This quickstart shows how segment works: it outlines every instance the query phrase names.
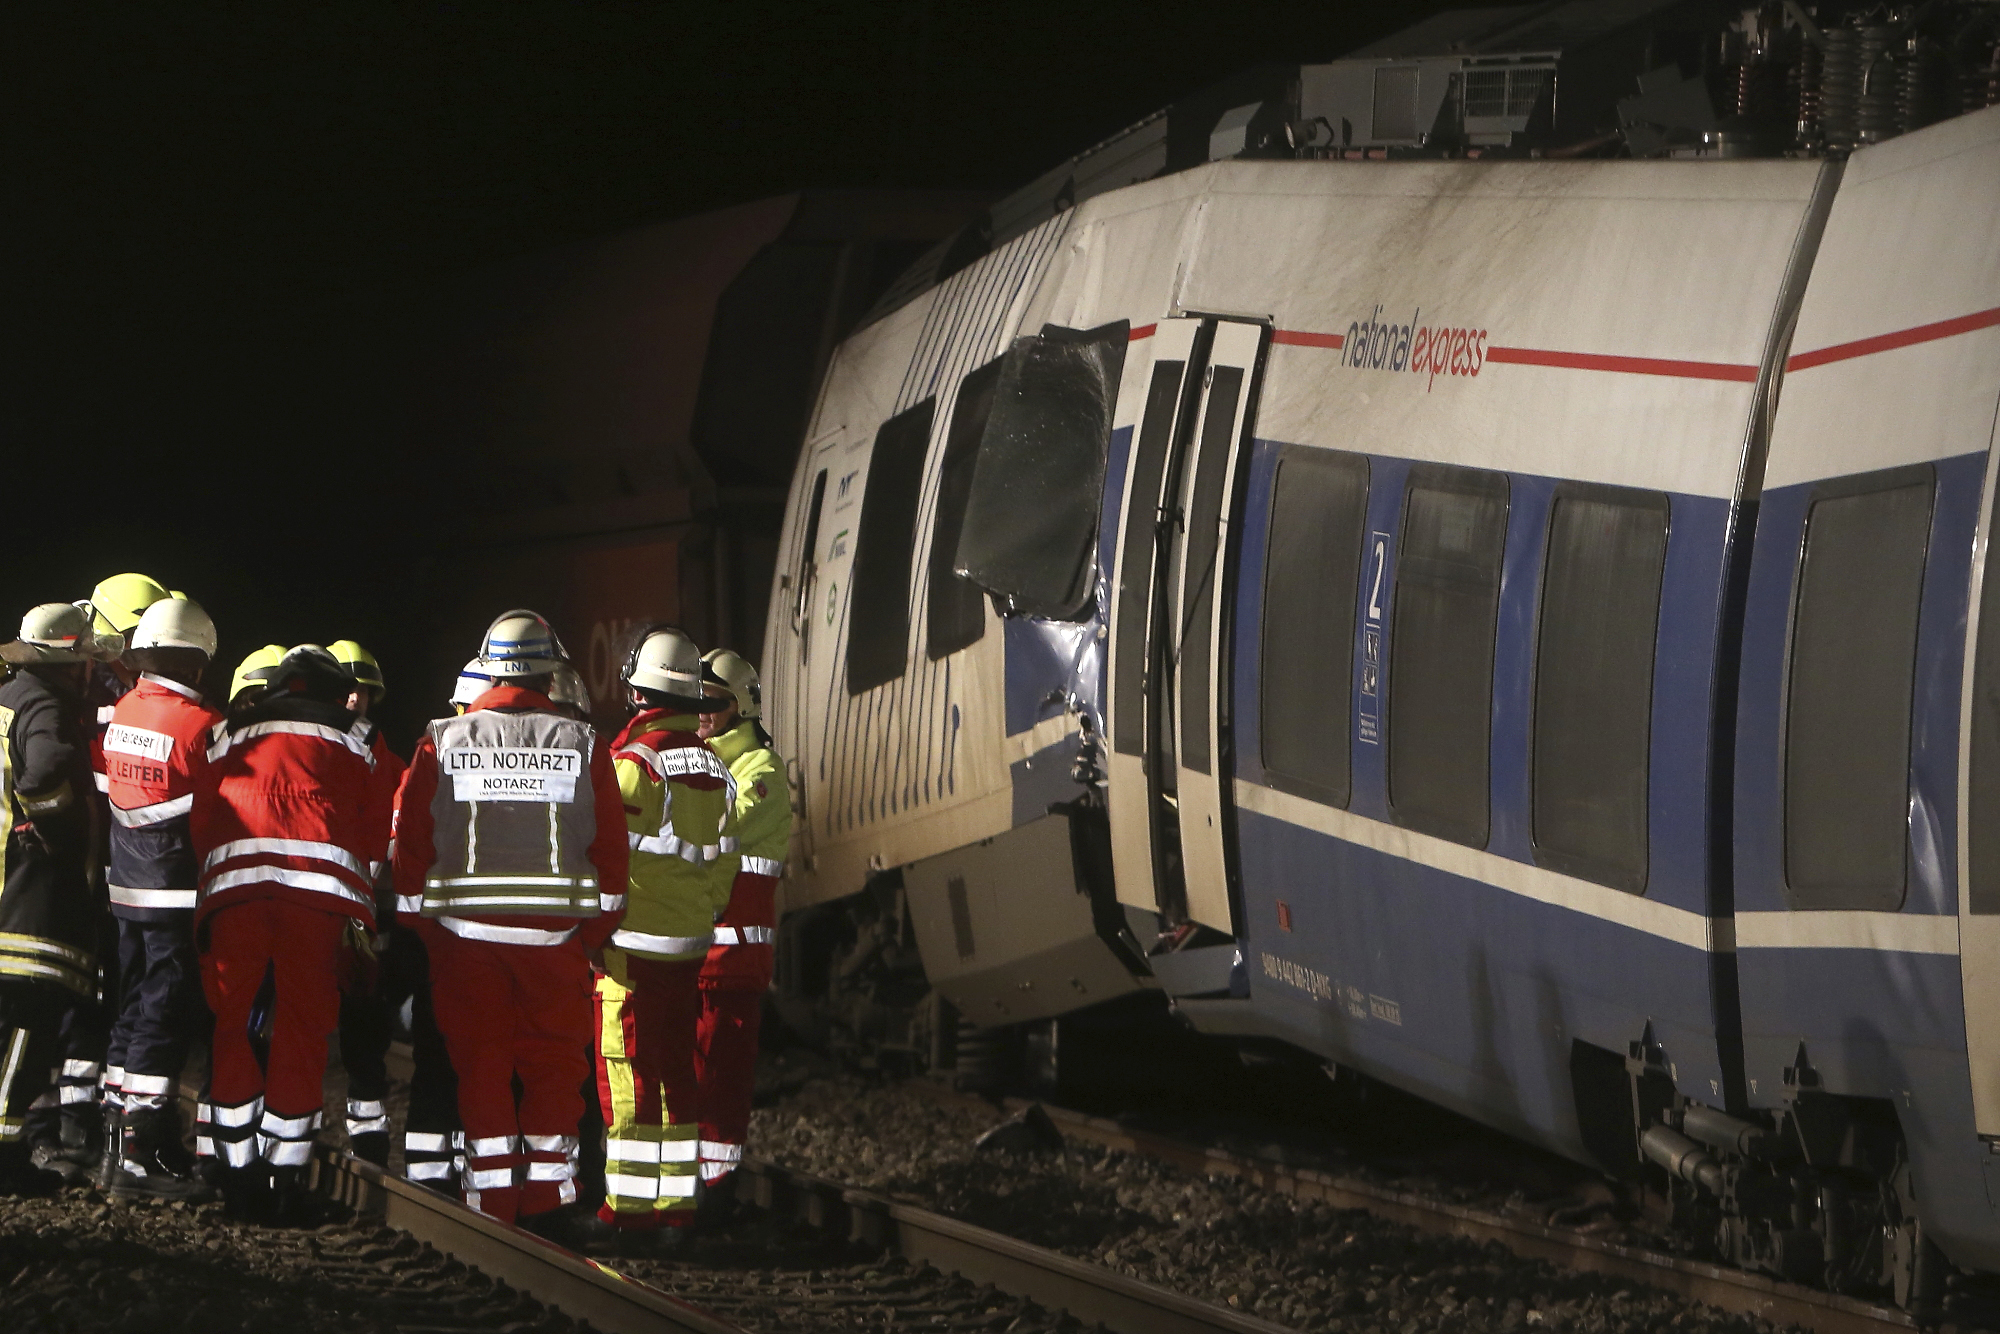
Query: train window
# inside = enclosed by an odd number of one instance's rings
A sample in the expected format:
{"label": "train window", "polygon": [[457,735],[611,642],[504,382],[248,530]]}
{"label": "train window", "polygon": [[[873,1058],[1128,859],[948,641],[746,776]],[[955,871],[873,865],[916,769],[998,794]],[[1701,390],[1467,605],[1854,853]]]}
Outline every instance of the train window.
{"label": "train window", "polygon": [[1931,468],[1921,464],[1821,485],[1808,510],[1792,624],[1785,738],[1785,860],[1788,900],[1794,909],[1895,910],[1905,897],[1911,719],[1917,628],[1934,486]]}
{"label": "train window", "polygon": [[992,411],[976,455],[954,569],[996,595],[1012,613],[1055,619],[1077,619],[1092,604],[1095,544],[1112,421],[1130,326],[1123,321],[1086,332],[1047,326],[1041,336],[1017,339],[1003,359]]}
{"label": "train window", "polygon": [[1985,566],[1980,602],[1974,671],[1969,776],[1969,908],[1975,914],[2000,914],[2000,563],[1992,558],[1995,520],[2000,517],[2000,496],[1997,492],[1995,512],[1988,517]]}
{"label": "train window", "polygon": [[1489,835],[1489,753],[1493,664],[1498,601],[1509,497],[1505,475],[1437,464],[1412,468],[1404,500],[1388,655],[1387,772],[1391,812],[1398,824],[1481,848]]}
{"label": "train window", "polygon": [[803,631],[809,623],[810,605],[814,582],[819,566],[818,542],[828,475],[826,469],[820,469],[815,476],[798,561],[797,586],[794,593],[793,624],[795,629]]}
{"label": "train window", "polygon": [[912,557],[921,483],[936,403],[929,399],[882,424],[873,445],[858,530],[850,592],[846,663],[849,693],[858,694],[901,677],[907,665]]}
{"label": "train window", "polygon": [[1274,476],[1263,595],[1260,703],[1262,761],[1271,785],[1326,804],[1345,807],[1350,797],[1349,709],[1359,569],[1365,536],[1369,467],[1366,457],[1331,450],[1287,445]]}
{"label": "train window", "polygon": [[927,655],[936,660],[978,642],[985,630],[985,595],[979,587],[956,573],[953,567],[967,503],[978,446],[990,416],[1003,361],[998,359],[969,373],[960,383],[948,431],[941,467],[937,506],[928,564]]}
{"label": "train window", "polygon": [[1535,675],[1532,765],[1532,826],[1535,858],[1542,866],[1634,893],[1644,893],[1647,877],[1650,718],[1658,616],[1669,525],[1668,499],[1658,493],[1567,483],[1556,491],[1549,522],[1542,586]]}

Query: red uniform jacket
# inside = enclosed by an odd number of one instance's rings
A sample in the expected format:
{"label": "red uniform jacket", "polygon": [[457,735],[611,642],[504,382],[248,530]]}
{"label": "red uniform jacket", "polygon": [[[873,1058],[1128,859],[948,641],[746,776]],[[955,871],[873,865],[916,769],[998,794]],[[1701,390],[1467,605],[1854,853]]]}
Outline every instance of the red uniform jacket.
{"label": "red uniform jacket", "polygon": [[[597,829],[586,855],[596,870],[602,896],[616,898],[620,906],[585,919],[558,916],[465,914],[463,920],[494,926],[560,932],[575,928],[574,940],[589,952],[602,947],[620,923],[629,868],[629,851],[621,795],[611,761],[611,748],[600,741],[591,750],[590,770]],[[441,772],[435,746],[428,732],[417,746],[396,799],[397,817],[394,866],[398,913],[414,915],[420,911],[426,877],[435,861],[432,806]],[[545,695],[513,686],[498,685],[485,692],[468,708],[468,712],[492,708],[550,711],[555,707]]]}
{"label": "red uniform jacket", "polygon": [[202,701],[199,690],[148,672],[115,706],[111,720],[101,734],[101,771],[107,778],[112,823],[109,836],[108,889],[114,916],[153,921],[171,912],[195,908],[199,869],[189,826],[194,789],[205,766],[210,732],[222,715]]}
{"label": "red uniform jacket", "polygon": [[394,778],[374,752],[376,728],[340,706],[283,695],[212,729],[207,766],[195,785],[191,825],[202,877],[198,919],[233,902],[275,897],[353,917],[372,927],[375,921],[371,868],[387,859]]}

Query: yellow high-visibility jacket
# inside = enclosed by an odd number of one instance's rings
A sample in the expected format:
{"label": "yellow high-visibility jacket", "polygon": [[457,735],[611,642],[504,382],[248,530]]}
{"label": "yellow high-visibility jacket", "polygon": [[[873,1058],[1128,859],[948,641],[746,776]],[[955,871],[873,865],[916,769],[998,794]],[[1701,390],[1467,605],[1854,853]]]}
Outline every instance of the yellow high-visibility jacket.
{"label": "yellow high-visibility jacket", "polygon": [[645,958],[674,961],[703,958],[712,942],[712,921],[727,903],[733,870],[723,866],[722,853],[735,850],[734,815],[735,783],[722,759],[696,734],[697,720],[693,714],[673,714],[661,709],[637,715],[614,744],[614,765],[623,799],[631,853],[630,881],[626,914],[605,958],[614,977],[624,972],[614,950]]}

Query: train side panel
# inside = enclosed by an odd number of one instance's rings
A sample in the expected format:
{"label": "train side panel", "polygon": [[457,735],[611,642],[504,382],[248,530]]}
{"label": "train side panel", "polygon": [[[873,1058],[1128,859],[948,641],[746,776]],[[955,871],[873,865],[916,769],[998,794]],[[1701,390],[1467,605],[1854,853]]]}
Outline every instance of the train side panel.
{"label": "train side panel", "polygon": [[1993,726],[1993,688],[1968,681],[1969,623],[1990,525],[1990,452],[2000,385],[2000,112],[1988,110],[1860,151],[1848,162],[1799,320],[1773,435],[1746,616],[1737,816],[1737,932],[1747,1084],[1754,1107],[1880,1107],[1907,1139],[1913,1196],[1931,1236],[1962,1266],[2000,1266],[1994,1227],[2000,1180],[1989,1145],[2000,1128],[2000,902],[1976,892],[1965,849],[2000,813],[1971,799],[1980,779],[1968,739]]}

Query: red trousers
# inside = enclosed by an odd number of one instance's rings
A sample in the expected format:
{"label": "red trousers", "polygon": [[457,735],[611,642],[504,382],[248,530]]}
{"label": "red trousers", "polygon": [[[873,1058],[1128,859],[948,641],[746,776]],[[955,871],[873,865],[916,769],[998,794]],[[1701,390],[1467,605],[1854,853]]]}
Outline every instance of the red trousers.
{"label": "red trousers", "polygon": [[762,994],[769,989],[774,973],[776,877],[739,871],[733,882],[729,904],[717,927],[717,943],[710,949],[701,972],[702,1005],[698,1032],[697,1075],[700,1088],[700,1176],[706,1183],[726,1176],[740,1162],[745,1144],[754,1089],[755,1060],[758,1052]]}
{"label": "red trousers", "polygon": [[710,1184],[732,1172],[741,1161],[752,1104],[763,992],[702,986],[696,1062],[700,1096],[700,1178]]}
{"label": "red trousers", "polygon": [[[230,1166],[245,1167],[260,1157],[275,1166],[304,1167],[321,1117],[328,1036],[338,1027],[342,939],[349,917],[277,899],[252,899],[225,906],[203,920],[199,935],[204,991],[216,1019],[209,1095],[203,1117],[214,1152]],[[274,992],[268,1068],[260,1067],[248,1034],[252,1006],[269,968],[273,976]]]}
{"label": "red trousers", "polygon": [[[459,1112],[466,1139],[465,1199],[470,1205],[506,1222],[574,1202],[578,1123],[583,1109],[581,1088],[589,1070],[592,974],[583,950],[574,940],[555,946],[516,945],[466,939],[428,920],[420,928],[428,947],[434,1014],[457,1075]],[[518,1074],[522,1091],[517,1105],[513,1083]]]}
{"label": "red trousers", "polygon": [[626,991],[609,981],[599,988],[600,1022],[598,1085],[607,1127],[607,1193],[601,1216],[621,1227],[637,1229],[681,1225],[690,1219],[695,1202],[700,1106],[695,1064],[701,1001],[698,983],[702,960],[671,962],[628,957]]}

